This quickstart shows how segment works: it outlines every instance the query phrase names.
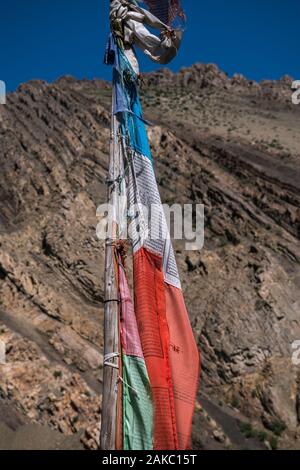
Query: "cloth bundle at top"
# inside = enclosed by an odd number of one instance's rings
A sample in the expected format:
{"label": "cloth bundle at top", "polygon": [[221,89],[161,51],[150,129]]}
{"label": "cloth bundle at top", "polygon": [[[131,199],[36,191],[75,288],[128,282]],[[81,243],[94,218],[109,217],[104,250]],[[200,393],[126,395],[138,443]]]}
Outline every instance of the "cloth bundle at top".
{"label": "cloth bundle at top", "polygon": [[[110,17],[112,31],[115,36],[120,47],[127,49],[134,45],[138,46],[152,60],[163,65],[167,64],[176,57],[181,44],[183,32],[181,28],[176,28],[169,25],[170,21],[174,15],[170,13],[174,8],[166,10],[165,16],[168,23],[164,23],[159,17],[155,16],[152,12],[137,5],[135,0],[128,1],[126,0],[111,0]],[[147,28],[151,27],[159,32],[159,37],[154,34]],[[168,0],[172,3],[175,0]]]}

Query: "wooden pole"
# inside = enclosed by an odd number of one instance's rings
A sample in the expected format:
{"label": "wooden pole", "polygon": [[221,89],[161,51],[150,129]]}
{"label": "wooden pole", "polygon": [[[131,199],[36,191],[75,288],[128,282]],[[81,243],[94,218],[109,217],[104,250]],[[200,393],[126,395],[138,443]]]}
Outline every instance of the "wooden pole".
{"label": "wooden pole", "polygon": [[[119,375],[119,358],[113,355],[119,354],[119,327],[118,292],[116,279],[114,255],[114,247],[113,245],[117,235],[117,226],[111,219],[111,226],[108,230],[109,236],[106,241],[105,252],[105,297],[104,320],[104,359],[103,382],[102,407],[100,444],[100,450],[115,450],[116,446],[116,434],[117,402],[118,392],[117,387]],[[118,153],[117,149],[116,134],[116,119],[113,115],[110,148],[110,157],[108,177],[108,181],[116,181],[117,175],[119,168],[117,157]],[[107,200],[111,207],[116,207],[118,194],[117,194],[117,184],[108,185]]]}

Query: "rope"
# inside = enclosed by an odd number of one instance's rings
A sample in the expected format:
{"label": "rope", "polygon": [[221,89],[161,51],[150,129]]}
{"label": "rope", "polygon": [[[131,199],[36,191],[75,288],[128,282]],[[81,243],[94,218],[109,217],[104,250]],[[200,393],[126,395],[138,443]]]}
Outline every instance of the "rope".
{"label": "rope", "polygon": [[108,238],[105,240],[106,246],[108,246],[115,247],[116,245],[116,243],[117,239],[114,239]]}
{"label": "rope", "polygon": [[108,366],[117,369],[119,369],[119,365],[109,361],[113,360],[115,357],[119,357],[120,355],[119,353],[115,352],[111,353],[109,353],[104,356],[104,366]]}
{"label": "rope", "polygon": [[126,175],[125,176],[125,172],[123,175],[119,175],[117,178],[113,179],[106,178],[106,184],[109,186],[111,186],[115,184],[116,183],[121,184],[121,183],[124,179]]}
{"label": "rope", "polygon": [[[116,357],[119,357],[120,355],[119,353],[113,352],[114,353],[110,353],[104,356],[104,366],[108,366],[117,369],[119,369],[119,366],[117,364],[109,362],[110,361]],[[137,390],[129,384],[119,375],[117,380],[116,387],[119,381],[120,382],[121,382],[130,389],[134,392],[134,393],[138,400],[139,399],[139,395]]]}
{"label": "rope", "polygon": [[137,390],[130,385],[120,376],[118,377],[118,381],[120,381],[126,386],[132,390],[138,399],[139,399],[139,395]]}

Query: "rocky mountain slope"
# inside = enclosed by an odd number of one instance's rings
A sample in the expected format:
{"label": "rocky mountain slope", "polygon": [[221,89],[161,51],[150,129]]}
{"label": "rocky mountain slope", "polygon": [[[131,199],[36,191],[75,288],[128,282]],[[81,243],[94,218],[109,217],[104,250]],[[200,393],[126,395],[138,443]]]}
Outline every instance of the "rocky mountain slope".
{"label": "rocky mountain slope", "polygon": [[[300,368],[292,363],[293,343],[300,339],[300,246],[300,193],[300,106],[293,105],[291,99],[291,80],[288,76],[277,82],[265,81],[258,84],[239,75],[230,79],[214,65],[197,64],[176,74],[164,70],[145,76],[141,91],[145,115],[153,124],[149,132],[162,200],[167,203],[203,203],[205,207],[205,247],[200,251],[186,252],[179,241],[175,245],[184,293],[196,337],[202,353],[202,378],[194,425],[194,447],[199,449],[300,448]],[[105,201],[110,117],[110,85],[101,81],[79,81],[65,76],[50,85],[40,81],[29,82],[8,96],[7,104],[0,107],[0,224],[0,340],[6,347],[6,364],[0,365],[0,448],[96,448],[99,436],[101,402],[104,245],[96,237],[96,207]]]}

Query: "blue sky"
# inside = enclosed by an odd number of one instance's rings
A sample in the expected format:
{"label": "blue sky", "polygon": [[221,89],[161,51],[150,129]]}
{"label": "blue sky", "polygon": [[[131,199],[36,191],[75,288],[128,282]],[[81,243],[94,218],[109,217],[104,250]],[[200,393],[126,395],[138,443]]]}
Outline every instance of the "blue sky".
{"label": "blue sky", "polygon": [[[108,10],[109,0],[10,0],[2,3],[0,13],[0,32],[1,46],[0,79],[6,82],[8,90],[14,90],[20,83],[36,78],[52,81],[61,76],[66,74],[81,78],[110,78],[110,70],[103,65],[103,52],[108,31]],[[214,62],[231,75],[236,72],[242,73],[249,78],[259,80],[265,78],[276,79],[287,73],[300,80],[300,50],[299,46],[300,14],[300,0],[294,0],[187,0],[183,0],[188,19],[188,25],[183,45],[179,55],[170,66],[173,70],[199,62]],[[141,58],[142,72],[153,70],[157,67],[146,58]]]}

